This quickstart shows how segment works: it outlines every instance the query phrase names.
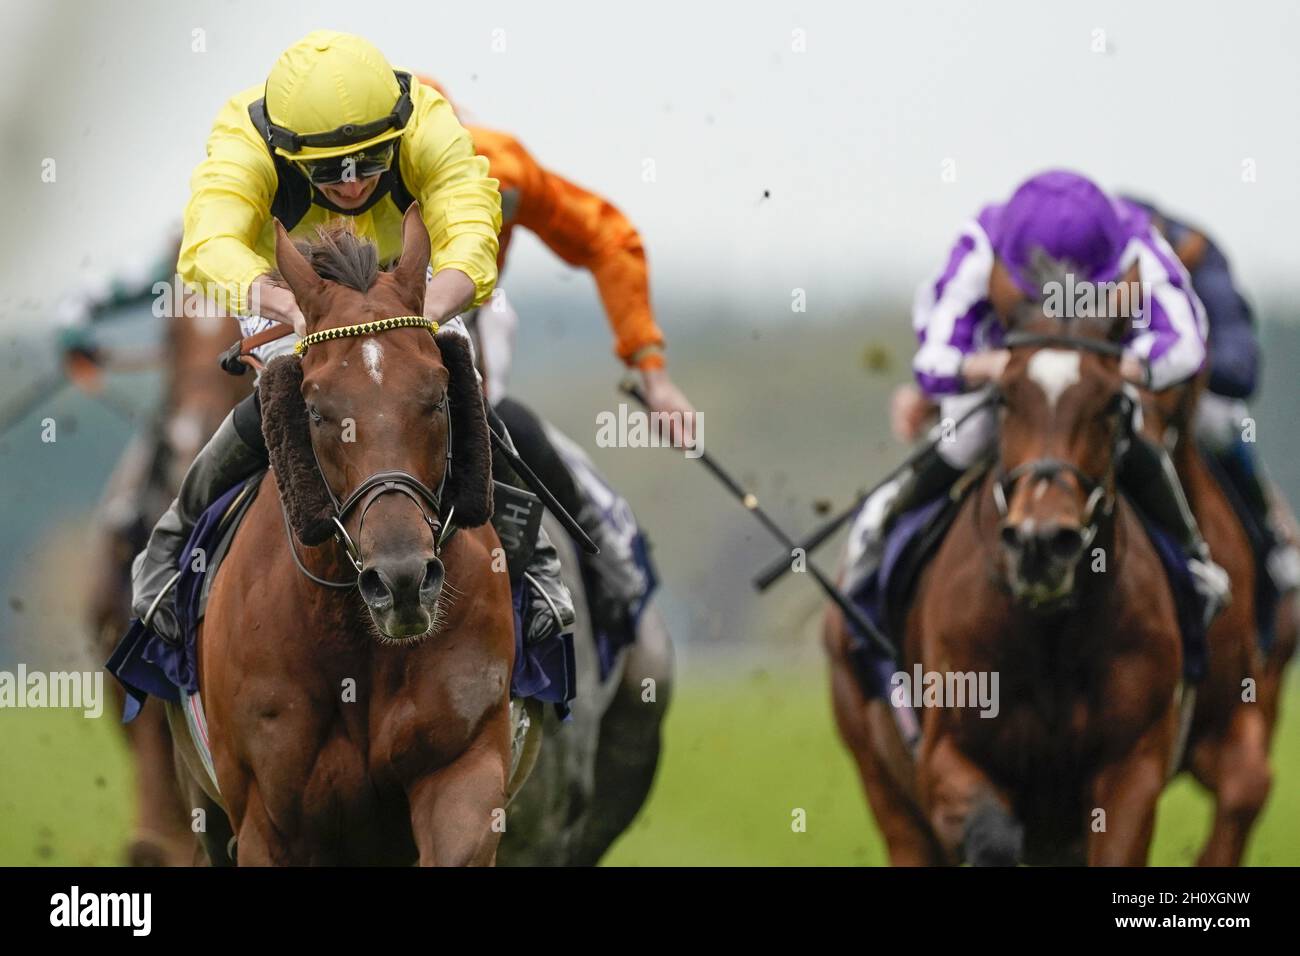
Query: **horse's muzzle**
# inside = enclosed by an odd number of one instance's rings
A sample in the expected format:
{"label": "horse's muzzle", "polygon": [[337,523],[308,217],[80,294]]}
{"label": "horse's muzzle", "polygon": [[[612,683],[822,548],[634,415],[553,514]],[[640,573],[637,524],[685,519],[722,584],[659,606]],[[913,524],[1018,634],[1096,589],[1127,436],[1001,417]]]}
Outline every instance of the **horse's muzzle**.
{"label": "horse's muzzle", "polygon": [[381,633],[392,640],[402,640],[425,635],[432,628],[445,577],[445,568],[437,557],[412,556],[378,560],[363,569],[358,580],[359,591]]}
{"label": "horse's muzzle", "polygon": [[1027,521],[1019,524],[1004,523],[1000,532],[1002,545],[1007,559],[1010,585],[1014,594],[1032,605],[1049,604],[1068,597],[1074,586],[1074,571],[1083,555],[1087,540],[1082,528],[1052,522]]}

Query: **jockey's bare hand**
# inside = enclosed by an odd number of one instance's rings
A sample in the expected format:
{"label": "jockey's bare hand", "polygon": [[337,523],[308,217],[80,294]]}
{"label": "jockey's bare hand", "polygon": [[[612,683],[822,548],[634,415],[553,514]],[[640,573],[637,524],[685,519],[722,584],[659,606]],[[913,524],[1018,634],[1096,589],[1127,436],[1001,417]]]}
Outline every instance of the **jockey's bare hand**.
{"label": "jockey's bare hand", "polygon": [[695,440],[695,409],[680,389],[674,384],[664,368],[642,369],[643,391],[651,411],[673,416],[668,419],[667,426],[671,431],[670,439],[676,447],[693,447]]}
{"label": "jockey's bare hand", "polygon": [[1126,380],[1144,388],[1148,387],[1149,381],[1148,365],[1140,358],[1131,352],[1125,352],[1121,358],[1120,369],[1121,376]]}
{"label": "jockey's bare hand", "polygon": [[438,271],[427,284],[423,309],[424,316],[440,325],[461,314],[473,301],[476,289],[473,280],[465,273],[452,267]]}
{"label": "jockey's bare hand", "polygon": [[905,443],[911,443],[919,437],[931,416],[937,412],[937,406],[913,383],[906,383],[896,388],[892,395],[890,413],[892,431],[898,441]]}
{"label": "jockey's bare hand", "polygon": [[962,361],[961,374],[968,387],[974,388],[999,381],[1004,371],[1010,356],[1009,350],[1004,349],[994,349],[969,355]]}
{"label": "jockey's bare hand", "polygon": [[254,280],[250,288],[249,297],[251,312],[264,318],[290,325],[298,335],[306,335],[305,319],[291,290],[274,283],[269,275],[263,275]]}

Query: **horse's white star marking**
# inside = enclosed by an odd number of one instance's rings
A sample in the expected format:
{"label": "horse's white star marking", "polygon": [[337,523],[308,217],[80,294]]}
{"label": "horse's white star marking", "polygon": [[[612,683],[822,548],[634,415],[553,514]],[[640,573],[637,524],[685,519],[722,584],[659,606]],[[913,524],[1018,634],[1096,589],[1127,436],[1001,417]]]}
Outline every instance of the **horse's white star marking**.
{"label": "horse's white star marking", "polygon": [[1080,381],[1080,353],[1074,350],[1042,349],[1031,357],[1028,364],[1028,375],[1045,393],[1050,406],[1054,409],[1062,393],[1067,389]]}
{"label": "horse's white star marking", "polygon": [[383,354],[382,347],[374,338],[368,338],[363,344],[362,348],[365,365],[372,379],[378,385],[382,385],[383,376],[381,366],[381,362]]}

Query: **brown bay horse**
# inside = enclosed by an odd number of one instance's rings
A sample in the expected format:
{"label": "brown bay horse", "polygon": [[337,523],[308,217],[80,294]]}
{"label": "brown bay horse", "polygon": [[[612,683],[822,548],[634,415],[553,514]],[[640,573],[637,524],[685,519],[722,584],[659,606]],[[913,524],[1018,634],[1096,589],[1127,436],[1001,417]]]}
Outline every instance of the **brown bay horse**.
{"label": "brown bay horse", "polygon": [[869,802],[896,865],[1054,863],[1141,865],[1147,860],[1158,799],[1172,770],[1187,709],[1175,599],[1156,551],[1136,512],[1116,488],[1117,460],[1130,413],[1113,329],[1066,328],[1037,314],[1025,324],[1001,381],[999,462],[966,496],[955,520],[918,582],[904,619],[901,671],[999,675],[997,713],[943,703],[922,708],[920,743],[914,755],[902,741],[887,700],[866,698],[857,680],[842,617],[832,608],[826,623],[834,709],[840,733],[856,760]]}
{"label": "brown bay horse", "polygon": [[[198,642],[198,671],[222,809],[234,832],[239,864],[404,863],[491,864],[500,837],[511,751],[509,687],[515,650],[509,577],[493,569],[490,457],[482,400],[463,339],[423,328],[370,326],[313,343],[301,360],[282,357],[263,375],[263,406],[272,463],[214,581]],[[315,332],[421,313],[431,241],[414,206],[404,220],[402,258],[392,274],[355,266],[358,244],[336,243],[343,276],[360,276],[349,285],[323,279],[279,228],[277,265]],[[310,434],[275,434],[295,405]],[[226,849],[215,826],[204,838],[214,858]],[[303,572],[331,581],[356,581],[357,588],[324,588]],[[202,772],[189,765],[191,796],[197,801]],[[304,444],[296,458],[276,453],[285,441]],[[442,541],[447,524],[458,529]]]}
{"label": "brown bay horse", "polygon": [[[234,321],[184,307],[165,319],[161,415],[153,426],[129,445],[111,476],[100,507],[87,615],[93,649],[97,657],[105,660],[132,618],[130,573],[133,558],[143,548],[150,527],[170,503],[190,462],[236,403],[250,392],[251,377],[235,378],[220,370],[217,360],[235,332]],[[199,846],[191,829],[191,812],[177,789],[170,732],[162,705],[154,700],[124,729],[135,770],[135,819],[125,858],[132,865],[187,865],[193,862]],[[122,704],[120,686],[111,682],[119,711]]]}
{"label": "brown bay horse", "polygon": [[1276,720],[1283,668],[1294,647],[1293,615],[1279,615],[1279,637],[1266,661],[1258,643],[1255,600],[1256,574],[1268,572],[1255,566],[1250,543],[1238,517],[1199,451],[1191,425],[1197,399],[1205,387],[1205,376],[1160,394],[1144,394],[1143,430],[1150,440],[1167,445],[1191,508],[1214,557],[1230,576],[1232,601],[1215,620],[1207,634],[1208,665],[1205,679],[1201,682],[1182,769],[1190,770],[1195,779],[1215,795],[1215,810],[1210,836],[1197,862],[1203,865],[1239,865],[1249,833],[1269,794],[1271,775],[1267,746]]}

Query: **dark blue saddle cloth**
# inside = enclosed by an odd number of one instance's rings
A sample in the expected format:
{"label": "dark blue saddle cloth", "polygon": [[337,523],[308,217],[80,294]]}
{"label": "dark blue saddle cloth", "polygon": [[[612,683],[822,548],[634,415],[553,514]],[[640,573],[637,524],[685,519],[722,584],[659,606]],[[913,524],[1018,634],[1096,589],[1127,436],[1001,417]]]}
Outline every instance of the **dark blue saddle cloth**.
{"label": "dark blue saddle cloth", "polygon": [[[175,645],[146,629],[138,618],[133,620],[105,666],[123,686],[126,694],[123,722],[135,719],[149,694],[177,704],[180,690],[192,695],[198,691],[196,639],[204,608],[205,581],[218,570],[219,560],[202,562],[197,569],[190,556],[197,554],[218,556],[223,537],[233,531],[230,524],[242,518],[243,507],[227,514],[246,487],[250,502],[262,477],[261,473],[223,493],[201,516],[180,556],[180,576],[175,587],[176,610],[184,640]],[[513,697],[534,698],[555,705],[561,718],[568,715],[568,703],[577,694],[576,665],[572,633],[567,632],[526,648],[523,639],[522,615],[523,585],[514,591],[515,659],[510,692]]]}
{"label": "dark blue saddle cloth", "polygon": [[[953,500],[946,494],[899,516],[887,537],[880,567],[848,595],[870,620],[901,648],[903,637],[903,622],[919,577],[960,510],[965,496]],[[1204,675],[1206,664],[1206,639],[1192,578],[1184,551],[1170,534],[1138,512],[1165,570],[1175,597],[1183,647],[1184,679],[1195,682]],[[854,630],[850,629],[852,657],[865,694],[869,697],[887,697],[890,677],[900,669],[901,662],[889,658]],[[973,482],[971,487],[978,488],[982,482]]]}
{"label": "dark blue saddle cloth", "polygon": [[[875,626],[890,638],[895,647],[901,649],[903,620],[916,581],[960,508],[960,501],[954,501],[946,494],[898,516],[886,538],[881,564],[849,596]],[[851,643],[850,651],[860,684],[868,698],[887,697],[891,676],[900,669],[901,663],[878,649],[849,624]]]}

